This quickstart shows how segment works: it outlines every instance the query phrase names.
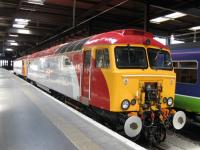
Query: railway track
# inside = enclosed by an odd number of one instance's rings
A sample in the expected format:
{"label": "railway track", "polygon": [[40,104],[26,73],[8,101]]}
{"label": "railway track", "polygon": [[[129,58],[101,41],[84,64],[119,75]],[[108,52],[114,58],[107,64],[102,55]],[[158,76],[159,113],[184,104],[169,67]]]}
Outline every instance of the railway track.
{"label": "railway track", "polygon": [[196,132],[190,132],[190,134],[186,135],[185,132],[189,133],[188,128],[192,128],[189,126],[194,126],[188,123],[184,129],[180,131],[173,134],[169,133],[168,132],[167,138],[164,142],[149,149],[152,150],[200,150],[200,141],[196,139],[195,141],[194,138],[194,137],[199,136],[200,138],[199,132],[200,134],[200,126],[197,126],[195,129]]}

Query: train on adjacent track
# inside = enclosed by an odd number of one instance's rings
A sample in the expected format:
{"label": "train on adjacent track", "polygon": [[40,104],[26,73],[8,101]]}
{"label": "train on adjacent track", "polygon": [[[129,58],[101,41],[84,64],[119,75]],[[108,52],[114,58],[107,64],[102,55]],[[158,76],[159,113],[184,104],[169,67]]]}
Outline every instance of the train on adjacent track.
{"label": "train on adjacent track", "polygon": [[19,58],[14,61],[14,72],[34,82],[38,85],[42,85],[51,90],[56,91],[80,103],[93,109],[94,112],[118,126],[122,126],[126,135],[131,138],[136,138],[141,134],[145,135],[146,139],[152,143],[158,143],[165,140],[166,134],[166,130],[172,126],[176,129],[180,129],[184,126],[186,119],[184,112],[173,110],[176,80],[176,74],[174,73],[171,56],[169,49],[160,43],[153,39],[153,35],[150,33],[132,29],[123,29],[100,34],[76,41],[63,44],[26,56]]}
{"label": "train on adjacent track", "polygon": [[200,44],[198,42],[194,43],[180,44],[171,46],[172,50],[172,54],[174,67],[177,77],[176,95],[175,98],[175,107],[180,110],[184,110],[186,113],[188,118],[189,118],[195,121],[200,122],[200,91],[199,93],[200,85],[199,79],[200,71],[199,65],[200,59]]}

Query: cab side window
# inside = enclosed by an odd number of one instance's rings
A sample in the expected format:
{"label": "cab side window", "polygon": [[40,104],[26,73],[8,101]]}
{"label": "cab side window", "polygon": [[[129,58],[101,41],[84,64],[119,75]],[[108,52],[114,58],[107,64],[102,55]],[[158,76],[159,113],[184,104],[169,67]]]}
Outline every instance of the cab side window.
{"label": "cab side window", "polygon": [[90,66],[91,52],[91,50],[87,50],[86,52],[85,50],[84,57],[84,67],[89,68]]}
{"label": "cab side window", "polygon": [[96,68],[109,68],[110,64],[109,57],[109,53],[108,49],[97,49],[96,52]]}
{"label": "cab side window", "polygon": [[102,68],[103,66],[103,50],[97,50],[96,53],[96,67],[98,68]]}

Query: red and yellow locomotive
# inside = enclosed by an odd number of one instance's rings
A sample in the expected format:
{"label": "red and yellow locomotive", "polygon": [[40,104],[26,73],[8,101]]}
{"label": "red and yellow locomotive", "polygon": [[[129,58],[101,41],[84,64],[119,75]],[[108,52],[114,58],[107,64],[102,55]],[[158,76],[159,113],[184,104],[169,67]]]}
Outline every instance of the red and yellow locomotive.
{"label": "red and yellow locomotive", "polygon": [[[131,29],[113,31],[96,35],[80,40],[64,44],[18,59],[14,61],[14,72],[26,77],[36,83],[61,93],[66,96],[85,105],[90,106],[95,112],[118,126],[123,126],[126,135],[133,138],[139,135],[143,130],[145,136],[155,143],[163,141],[166,135],[166,130],[172,122],[175,129],[180,129],[185,125],[186,118],[183,112],[176,112],[172,109],[174,102],[175,87],[176,81],[176,76],[173,69],[171,57],[169,49],[153,39],[153,35],[145,32]],[[21,73],[20,69],[26,70]]]}

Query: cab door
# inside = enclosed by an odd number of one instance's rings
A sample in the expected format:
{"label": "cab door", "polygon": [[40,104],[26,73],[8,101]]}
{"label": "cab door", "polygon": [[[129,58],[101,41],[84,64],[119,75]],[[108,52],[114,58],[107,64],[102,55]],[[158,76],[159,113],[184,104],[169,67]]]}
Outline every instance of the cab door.
{"label": "cab door", "polygon": [[26,77],[27,75],[27,61],[25,60],[23,60],[23,76]]}
{"label": "cab door", "polygon": [[26,60],[22,60],[22,76],[26,77],[27,75],[26,62]]}
{"label": "cab door", "polygon": [[89,104],[91,89],[91,67],[92,69],[91,64],[91,50],[86,50],[85,52],[84,50],[83,57],[83,66],[82,81],[82,100],[81,98],[82,103],[87,105]]}

